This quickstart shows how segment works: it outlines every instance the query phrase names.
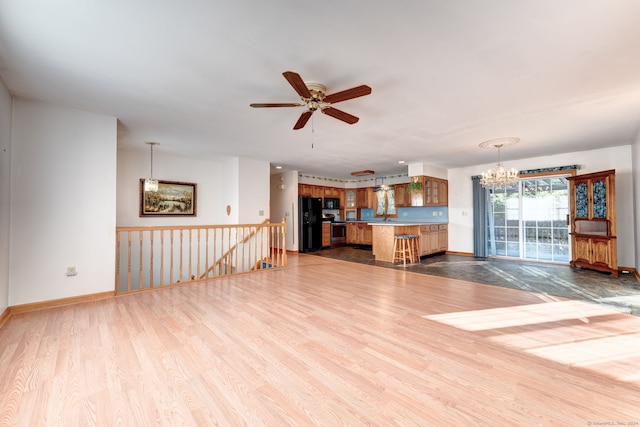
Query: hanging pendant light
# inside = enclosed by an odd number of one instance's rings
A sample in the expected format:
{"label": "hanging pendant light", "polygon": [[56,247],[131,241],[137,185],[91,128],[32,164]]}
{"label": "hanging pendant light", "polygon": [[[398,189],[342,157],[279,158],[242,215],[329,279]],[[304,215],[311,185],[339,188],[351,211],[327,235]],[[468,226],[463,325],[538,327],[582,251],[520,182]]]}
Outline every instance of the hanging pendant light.
{"label": "hanging pendant light", "polygon": [[153,149],[155,145],[159,145],[159,142],[146,142],[144,143],[150,146],[150,174],[149,178],[146,178],[144,182],[144,192],[158,192],[158,180],[153,178]]}
{"label": "hanging pendant light", "polygon": [[486,141],[480,144],[481,148],[498,148],[498,161],[496,166],[483,173],[479,183],[485,188],[508,187],[517,184],[519,179],[518,170],[514,168],[506,168],[502,165],[500,157],[500,151],[502,147],[515,144],[521,140],[518,138],[502,138]]}

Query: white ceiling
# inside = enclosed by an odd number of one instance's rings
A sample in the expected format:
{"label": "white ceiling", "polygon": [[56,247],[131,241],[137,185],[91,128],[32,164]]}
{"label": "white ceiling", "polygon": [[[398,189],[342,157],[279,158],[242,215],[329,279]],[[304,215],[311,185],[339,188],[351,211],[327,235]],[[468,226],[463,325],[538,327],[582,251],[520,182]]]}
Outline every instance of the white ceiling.
{"label": "white ceiling", "polygon": [[[374,169],[380,175],[407,171],[397,160],[449,168],[495,162],[497,153],[477,146],[486,139],[516,136],[522,141],[501,151],[504,160],[632,144],[640,129],[640,0],[335,0],[312,1],[291,0],[108,0],[0,0],[0,75],[12,94],[117,117],[119,121],[119,148],[148,150],[143,141],[160,141],[156,151],[191,157],[239,156],[268,161],[306,174],[349,179],[351,170]],[[303,109],[290,108],[250,109],[251,102],[299,102],[297,95],[281,74],[286,70],[296,71],[307,81],[323,82],[329,94],[367,83],[373,94],[340,103],[336,107],[361,118],[352,126],[317,112],[303,130],[291,130]]]}

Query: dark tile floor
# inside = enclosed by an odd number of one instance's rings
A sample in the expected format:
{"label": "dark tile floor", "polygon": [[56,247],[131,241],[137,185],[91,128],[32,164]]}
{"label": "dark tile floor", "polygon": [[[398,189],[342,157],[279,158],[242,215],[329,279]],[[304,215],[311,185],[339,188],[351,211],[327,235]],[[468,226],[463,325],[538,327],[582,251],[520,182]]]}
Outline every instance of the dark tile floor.
{"label": "dark tile floor", "polygon": [[605,273],[575,268],[565,265],[488,258],[486,259],[452,255],[436,255],[422,258],[421,263],[404,266],[374,260],[370,246],[349,246],[327,249],[311,253],[315,255],[390,268],[403,269],[414,272],[480,283],[530,291],[547,295],[582,300],[599,304],[604,304],[616,310],[635,315],[640,317],[640,284],[632,274],[622,274],[617,278]]}

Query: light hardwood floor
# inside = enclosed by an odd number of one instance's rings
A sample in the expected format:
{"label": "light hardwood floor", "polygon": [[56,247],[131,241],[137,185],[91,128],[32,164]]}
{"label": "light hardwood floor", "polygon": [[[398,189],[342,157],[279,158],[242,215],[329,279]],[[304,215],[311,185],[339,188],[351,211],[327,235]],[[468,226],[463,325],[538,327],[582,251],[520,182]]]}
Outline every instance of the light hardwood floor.
{"label": "light hardwood floor", "polygon": [[50,309],[13,315],[0,331],[0,425],[41,426],[189,425],[253,426],[312,425],[335,426],[444,426],[459,425],[524,426],[585,426],[608,422],[620,425],[640,425],[640,318],[581,302],[543,297],[537,294],[306,255],[290,256],[288,268]]}

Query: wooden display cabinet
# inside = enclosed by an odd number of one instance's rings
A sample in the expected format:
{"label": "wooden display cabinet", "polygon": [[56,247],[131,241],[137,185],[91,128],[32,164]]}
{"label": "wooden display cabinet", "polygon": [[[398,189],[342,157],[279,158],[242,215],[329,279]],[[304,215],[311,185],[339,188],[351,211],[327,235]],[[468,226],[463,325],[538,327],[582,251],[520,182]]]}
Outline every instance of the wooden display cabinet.
{"label": "wooden display cabinet", "polygon": [[615,188],[615,169],[590,174],[578,175],[568,178],[570,194],[570,231],[572,247],[572,258],[570,262],[570,266],[609,272],[614,276],[618,277],[616,223]]}

